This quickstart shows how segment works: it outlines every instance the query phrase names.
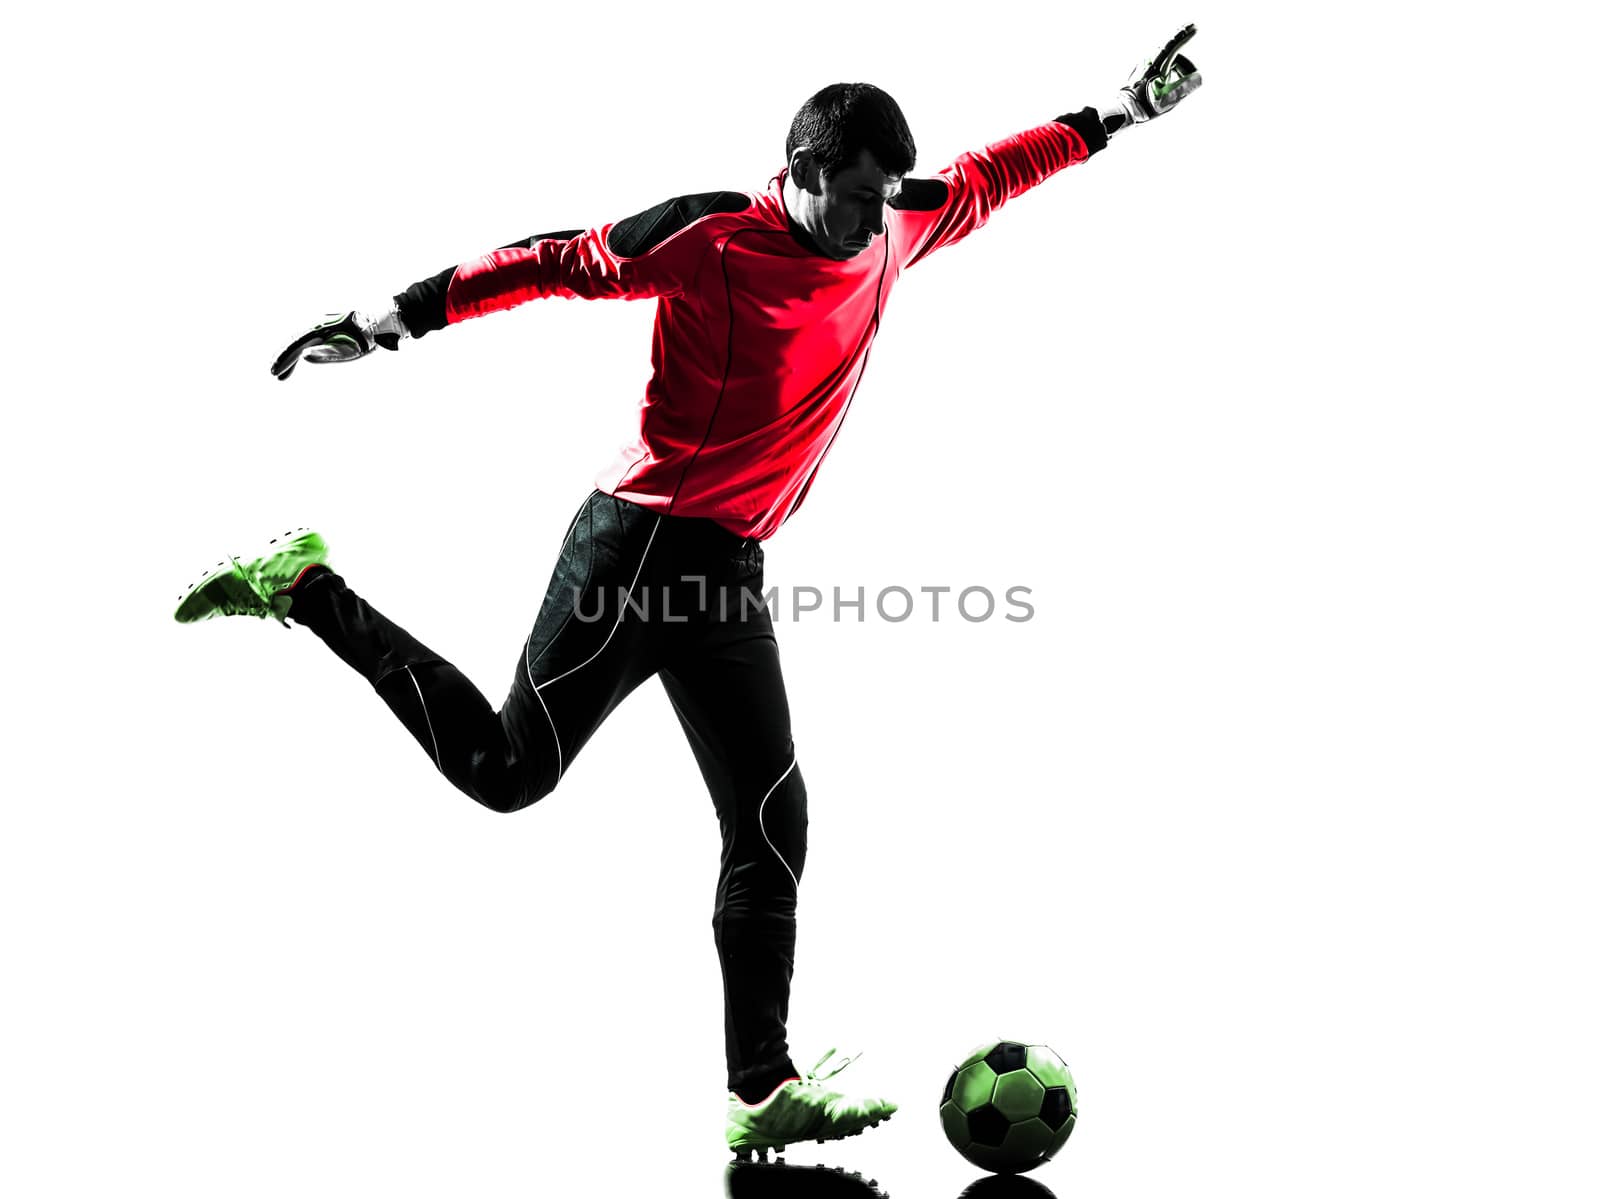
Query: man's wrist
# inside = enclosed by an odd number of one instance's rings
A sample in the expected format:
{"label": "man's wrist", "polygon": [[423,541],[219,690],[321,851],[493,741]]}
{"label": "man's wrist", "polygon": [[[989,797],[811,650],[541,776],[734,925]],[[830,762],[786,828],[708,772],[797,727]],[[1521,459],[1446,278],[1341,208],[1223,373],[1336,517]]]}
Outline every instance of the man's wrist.
{"label": "man's wrist", "polygon": [[395,349],[400,341],[409,338],[411,334],[402,317],[397,303],[391,302],[390,306],[380,314],[369,318],[366,331],[373,342],[388,349]]}
{"label": "man's wrist", "polygon": [[1096,110],[1108,140],[1135,123],[1120,95],[1118,100],[1106,105],[1102,105]]}
{"label": "man's wrist", "polygon": [[1107,135],[1099,112],[1091,107],[1056,117],[1056,121],[1073,129],[1082,137],[1091,156],[1107,145]]}

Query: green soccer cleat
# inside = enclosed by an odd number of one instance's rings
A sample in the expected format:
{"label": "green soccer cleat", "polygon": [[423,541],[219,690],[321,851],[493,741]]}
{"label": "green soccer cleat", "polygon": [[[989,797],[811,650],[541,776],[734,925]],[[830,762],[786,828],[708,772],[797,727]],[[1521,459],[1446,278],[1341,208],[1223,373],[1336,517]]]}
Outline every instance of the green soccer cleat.
{"label": "green soccer cleat", "polygon": [[192,623],[222,616],[245,615],[275,619],[284,625],[291,601],[285,593],[309,565],[327,565],[328,549],[322,536],[304,528],[273,538],[261,555],[249,561],[230,556],[186,592],[174,615],[179,623]]}
{"label": "green soccer cleat", "polygon": [[792,1079],[779,1086],[768,1098],[755,1105],[746,1104],[735,1094],[729,1094],[726,1138],[730,1150],[739,1158],[760,1156],[764,1160],[768,1149],[780,1153],[790,1144],[802,1141],[830,1141],[853,1136],[890,1118],[898,1106],[880,1099],[854,1100],[823,1087],[821,1083],[838,1073],[857,1058],[849,1057],[826,1073],[818,1073],[836,1050],[830,1049],[804,1079]]}

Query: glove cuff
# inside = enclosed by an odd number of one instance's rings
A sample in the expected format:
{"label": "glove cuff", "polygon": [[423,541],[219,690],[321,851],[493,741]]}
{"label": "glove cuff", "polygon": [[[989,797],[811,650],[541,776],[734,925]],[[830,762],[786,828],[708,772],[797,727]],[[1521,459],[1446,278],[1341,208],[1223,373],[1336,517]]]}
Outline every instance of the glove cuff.
{"label": "glove cuff", "polygon": [[1108,141],[1129,124],[1128,119],[1120,107],[1103,106],[1096,111],[1104,133]]}
{"label": "glove cuff", "polygon": [[365,332],[374,344],[390,350],[398,349],[399,342],[410,337],[410,332],[399,312],[398,304],[392,302],[389,309],[376,317],[364,317]]}
{"label": "glove cuff", "polygon": [[1141,112],[1136,98],[1127,87],[1123,87],[1111,102],[1101,106],[1097,110],[1108,139],[1127,128],[1149,118]]}

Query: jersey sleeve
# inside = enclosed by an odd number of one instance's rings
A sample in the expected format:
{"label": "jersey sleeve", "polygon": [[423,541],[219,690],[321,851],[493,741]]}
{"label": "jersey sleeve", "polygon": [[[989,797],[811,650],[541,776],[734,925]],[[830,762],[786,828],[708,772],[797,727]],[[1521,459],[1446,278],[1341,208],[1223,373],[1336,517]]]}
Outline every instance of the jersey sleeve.
{"label": "jersey sleeve", "polygon": [[394,298],[400,314],[413,338],[467,319],[546,297],[646,299],[679,295],[688,287],[711,240],[707,217],[750,207],[750,198],[742,193],[717,192],[676,198],[624,220],[594,228],[540,234],[514,242],[412,285]]}
{"label": "jersey sleeve", "polygon": [[903,262],[907,267],[983,226],[996,209],[1063,169],[1083,161],[1105,147],[1107,139],[1096,111],[1092,107],[1025,131],[976,151],[964,154],[931,179],[906,179],[895,204],[911,237]]}

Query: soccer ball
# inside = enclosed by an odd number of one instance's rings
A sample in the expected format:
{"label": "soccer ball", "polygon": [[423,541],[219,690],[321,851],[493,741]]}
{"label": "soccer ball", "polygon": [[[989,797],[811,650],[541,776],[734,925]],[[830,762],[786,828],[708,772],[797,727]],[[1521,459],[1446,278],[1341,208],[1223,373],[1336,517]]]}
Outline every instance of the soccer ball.
{"label": "soccer ball", "polygon": [[940,1109],[942,1126],[953,1147],[975,1166],[997,1173],[1018,1174],[1031,1170],[1054,1156],[1070,1137],[1077,1116],[1077,1090],[1065,1062],[1047,1046],[998,1041],[977,1048],[956,1067],[945,1086]]}

